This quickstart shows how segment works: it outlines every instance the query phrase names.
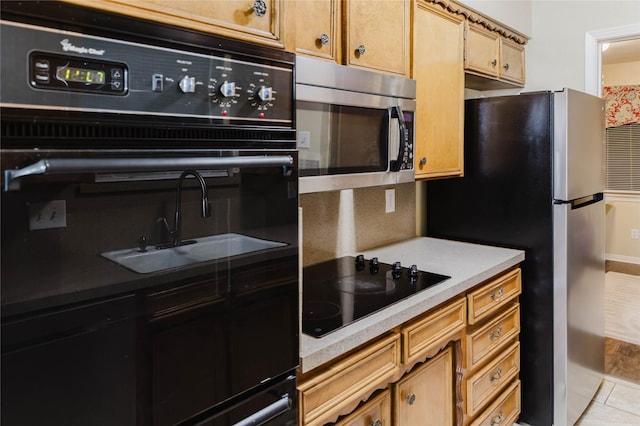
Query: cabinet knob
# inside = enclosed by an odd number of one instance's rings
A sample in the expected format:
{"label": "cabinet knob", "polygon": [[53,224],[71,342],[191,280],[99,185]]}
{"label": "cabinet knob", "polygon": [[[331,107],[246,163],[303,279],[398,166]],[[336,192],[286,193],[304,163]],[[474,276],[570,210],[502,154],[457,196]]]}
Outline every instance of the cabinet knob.
{"label": "cabinet knob", "polygon": [[490,331],[489,336],[490,340],[492,340],[496,339],[500,337],[502,332],[502,327],[501,325],[494,331]]}
{"label": "cabinet knob", "polygon": [[508,71],[509,69],[509,65],[508,63],[504,65],[503,68]]}
{"label": "cabinet knob", "polygon": [[361,56],[365,54],[366,50],[366,49],[364,45],[360,45],[356,50],[356,54],[357,56]]}
{"label": "cabinet knob", "polygon": [[504,288],[500,287],[497,293],[493,291],[491,291],[490,296],[491,299],[495,301],[496,299],[500,299],[502,297],[503,293],[503,289]]}
{"label": "cabinet knob", "polygon": [[496,372],[496,373],[490,376],[489,378],[491,382],[495,381],[500,379],[502,375],[502,367],[499,367]]}
{"label": "cabinet knob", "polygon": [[493,426],[501,424],[503,420],[503,411],[501,410],[496,417],[492,418],[490,424]]}
{"label": "cabinet knob", "polygon": [[327,45],[329,42],[329,36],[325,33],[323,33],[318,39],[322,45]]}
{"label": "cabinet knob", "polygon": [[426,165],[427,161],[426,157],[422,157],[420,160],[419,164],[422,166]]}
{"label": "cabinet knob", "polygon": [[491,63],[492,67],[496,67],[497,63],[497,59],[494,59]]}
{"label": "cabinet knob", "polygon": [[409,405],[413,405],[415,402],[416,398],[415,394],[412,393],[407,395],[406,399]]}
{"label": "cabinet knob", "polygon": [[374,420],[376,421],[372,421],[370,425],[373,426],[382,426],[382,421],[379,419]]}
{"label": "cabinet knob", "polygon": [[264,0],[254,0],[253,5],[253,9],[256,15],[260,17],[265,15],[267,11],[267,6]]}

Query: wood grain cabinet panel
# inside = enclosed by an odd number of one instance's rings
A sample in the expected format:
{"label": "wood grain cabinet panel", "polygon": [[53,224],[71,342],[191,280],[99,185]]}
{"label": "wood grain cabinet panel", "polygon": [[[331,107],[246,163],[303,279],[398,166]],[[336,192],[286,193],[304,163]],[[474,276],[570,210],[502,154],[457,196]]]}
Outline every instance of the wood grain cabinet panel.
{"label": "wood grain cabinet panel", "polygon": [[492,400],[517,376],[520,370],[520,343],[516,341],[500,355],[490,362],[483,368],[467,379],[467,391],[466,396],[467,412],[469,416],[474,416]]}
{"label": "wood grain cabinet panel", "polygon": [[372,398],[348,416],[336,423],[336,426],[387,426],[391,425],[391,393],[388,389]]}
{"label": "wood grain cabinet panel", "polygon": [[520,295],[522,291],[521,269],[517,268],[506,274],[502,275],[497,278],[478,288],[467,295],[468,303],[468,323],[473,325],[495,314],[500,309]]}
{"label": "wood grain cabinet panel", "polygon": [[411,365],[417,361],[425,359],[430,353],[434,353],[450,340],[455,340],[455,336],[465,328],[465,298],[459,298],[451,302],[446,304],[429,312],[425,315],[414,320],[401,328],[403,345],[402,362],[407,365]]}
{"label": "wood grain cabinet panel", "polygon": [[281,27],[281,10],[283,6],[284,0],[263,0],[257,3],[252,0],[219,1],[205,0],[93,0],[89,2],[85,0],[64,0],[72,3],[138,18],[215,34],[241,40],[263,44],[278,48],[284,48],[283,31]]}
{"label": "wood grain cabinet panel", "polygon": [[493,32],[487,30],[481,26],[467,23],[467,29],[465,43],[465,59],[464,63],[466,71],[474,71],[489,76],[499,78],[500,62],[500,34]]}
{"label": "wood grain cabinet panel", "polygon": [[470,426],[485,426],[512,425],[518,418],[521,411],[521,384],[519,380],[516,380],[497,398],[495,402],[488,407],[477,419],[470,424]]}
{"label": "wood grain cabinet panel", "polygon": [[295,26],[295,40],[291,40],[296,46],[292,49],[296,53],[339,62],[340,45],[341,41],[340,22],[340,0],[324,0],[322,1],[302,1],[288,2],[285,13],[289,16],[286,21],[287,26]]}
{"label": "wood grain cabinet panel", "polygon": [[464,67],[463,61],[464,39],[464,21],[458,16],[447,13],[439,5],[418,1],[414,6],[412,44],[412,78],[416,80],[416,110],[414,171],[417,179],[439,178],[463,175],[464,152]]}
{"label": "wood grain cabinet panel", "polygon": [[468,334],[466,338],[467,358],[467,368],[474,369],[504,348],[506,344],[520,333],[520,309],[519,304],[516,304],[503,313],[483,326]]}
{"label": "wood grain cabinet panel", "polygon": [[501,41],[501,78],[515,83],[520,86],[524,86],[525,82],[525,50],[524,46],[518,44],[508,39],[502,38]]}
{"label": "wood grain cabinet panel", "polygon": [[442,426],[453,425],[454,421],[453,399],[453,365],[452,348],[448,348],[418,367],[394,385],[394,425],[407,425]]}
{"label": "wood grain cabinet panel", "polygon": [[304,379],[298,386],[300,397],[300,408],[303,424],[308,425],[322,425],[328,422],[336,421],[339,416],[350,413],[360,401],[365,400],[377,389],[386,387],[387,383],[399,372],[400,358],[400,337],[399,333],[394,333],[355,352],[348,357],[325,368],[320,368],[321,372],[308,379]]}

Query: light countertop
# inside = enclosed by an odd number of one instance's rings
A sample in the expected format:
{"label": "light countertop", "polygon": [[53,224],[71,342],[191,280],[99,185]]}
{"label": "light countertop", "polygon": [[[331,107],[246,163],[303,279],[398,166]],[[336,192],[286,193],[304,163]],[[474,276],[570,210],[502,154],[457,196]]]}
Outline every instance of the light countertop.
{"label": "light countertop", "polygon": [[362,254],[367,258],[377,256],[381,262],[390,263],[401,260],[404,266],[416,264],[420,270],[451,276],[449,280],[427,289],[319,338],[300,333],[300,370],[305,373],[364,343],[421,314],[524,260],[524,251],[424,237],[417,237],[405,241],[353,254]]}

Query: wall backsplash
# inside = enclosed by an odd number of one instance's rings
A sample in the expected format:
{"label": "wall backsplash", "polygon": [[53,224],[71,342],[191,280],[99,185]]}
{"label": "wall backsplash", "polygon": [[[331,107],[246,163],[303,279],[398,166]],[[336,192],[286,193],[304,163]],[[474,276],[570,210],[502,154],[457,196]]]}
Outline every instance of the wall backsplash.
{"label": "wall backsplash", "polygon": [[[408,183],[389,187],[377,187],[307,194],[300,195],[300,203],[303,213],[303,234],[302,238],[303,252],[303,266],[309,265],[365,250],[378,246],[388,244],[416,236],[416,183]],[[395,188],[395,212],[385,213],[385,189]]]}

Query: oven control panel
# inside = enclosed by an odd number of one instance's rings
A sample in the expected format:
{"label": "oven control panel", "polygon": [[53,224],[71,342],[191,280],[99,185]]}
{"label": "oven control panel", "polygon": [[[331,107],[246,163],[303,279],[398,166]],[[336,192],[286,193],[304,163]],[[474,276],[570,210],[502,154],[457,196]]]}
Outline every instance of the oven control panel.
{"label": "oven control panel", "polygon": [[245,55],[223,54],[205,54],[201,52],[155,46],[42,27],[9,21],[0,21],[0,39],[3,63],[3,76],[1,80],[2,107],[57,109],[71,111],[200,118],[231,124],[248,122],[292,128],[294,110],[293,93],[294,79],[293,64],[257,59]]}

